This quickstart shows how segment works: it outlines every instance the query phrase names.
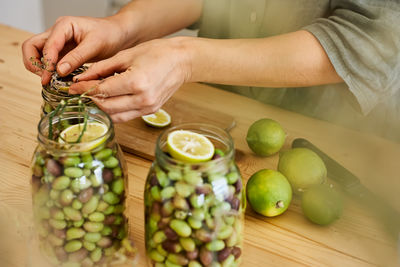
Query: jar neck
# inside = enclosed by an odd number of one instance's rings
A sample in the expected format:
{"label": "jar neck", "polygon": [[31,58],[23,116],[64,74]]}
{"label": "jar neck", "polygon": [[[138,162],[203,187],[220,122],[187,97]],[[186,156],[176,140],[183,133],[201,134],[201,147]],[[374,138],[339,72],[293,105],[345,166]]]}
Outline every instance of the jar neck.
{"label": "jar neck", "polygon": [[[44,101],[50,104],[54,107],[58,105],[62,100],[66,101],[69,100],[74,97],[76,97],[79,95],[71,95],[65,92],[65,93],[54,88],[50,85],[46,85],[42,87],[42,97]],[[91,101],[89,98],[81,98],[81,99],[83,103],[87,103]],[[77,100],[70,104],[75,104],[79,101]]]}
{"label": "jar neck", "polygon": [[[72,95],[68,93],[68,89],[73,82],[73,77],[84,72],[88,68],[85,66],[81,66],[70,74],[65,77],[60,77],[56,72],[52,75],[50,83],[42,87],[42,96],[44,100],[50,104],[58,104],[62,100],[67,100],[78,95]],[[86,103],[91,100],[87,98],[82,98],[82,102]]]}
{"label": "jar neck", "polygon": [[[207,172],[212,169],[213,171],[220,170],[224,172],[234,160],[234,147],[232,139],[228,132],[218,127],[209,124],[193,123],[186,124],[183,124],[170,128],[162,133],[157,140],[156,149],[156,161],[159,166],[164,169],[168,169],[197,170],[201,172]],[[213,159],[205,162],[195,163],[188,163],[177,160],[171,157],[166,151],[166,144],[169,133],[170,133],[176,130],[187,130],[199,133],[205,135],[214,145],[217,148],[224,152],[224,156],[214,155]]]}
{"label": "jar neck", "polygon": [[[38,137],[39,145],[49,152],[56,154],[60,154],[81,152],[85,152],[89,150],[93,150],[100,146],[114,141],[114,129],[113,124],[110,118],[107,114],[95,107],[85,107],[83,110],[77,106],[67,106],[66,111],[61,115],[54,116],[51,120],[52,125],[50,123],[50,117],[52,113],[43,116],[38,125]],[[93,140],[88,142],[68,143],[58,142],[57,134],[66,128],[71,125],[84,123],[83,113],[87,113],[87,122],[97,122],[103,124],[107,127],[106,133]],[[52,126],[55,133],[54,138],[49,138],[49,132],[50,126]],[[56,125],[68,125],[61,130]]]}

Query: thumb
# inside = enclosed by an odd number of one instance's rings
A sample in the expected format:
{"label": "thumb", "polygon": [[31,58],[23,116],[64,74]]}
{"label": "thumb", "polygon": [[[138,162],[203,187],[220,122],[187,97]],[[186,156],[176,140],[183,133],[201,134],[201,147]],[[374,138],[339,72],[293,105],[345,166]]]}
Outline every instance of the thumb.
{"label": "thumb", "polygon": [[61,59],[57,65],[57,71],[61,76],[65,76],[92,59],[98,54],[98,49],[93,49],[96,45],[95,43],[89,40],[83,40],[79,45],[69,52]]}

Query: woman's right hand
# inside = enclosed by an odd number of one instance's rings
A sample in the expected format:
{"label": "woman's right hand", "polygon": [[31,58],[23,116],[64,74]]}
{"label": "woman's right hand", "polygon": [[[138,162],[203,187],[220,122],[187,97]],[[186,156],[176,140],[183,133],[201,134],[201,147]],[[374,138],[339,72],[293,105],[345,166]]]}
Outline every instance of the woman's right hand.
{"label": "woman's right hand", "polygon": [[60,17],[52,27],[45,32],[35,35],[24,42],[22,48],[24,65],[28,70],[42,77],[42,84],[47,84],[50,80],[52,72],[56,71],[62,76],[66,76],[84,63],[96,61],[107,58],[114,55],[120,50],[125,48],[133,44],[134,40],[128,37],[128,33],[123,29],[124,22],[121,17],[114,16],[106,18],[76,17]]}

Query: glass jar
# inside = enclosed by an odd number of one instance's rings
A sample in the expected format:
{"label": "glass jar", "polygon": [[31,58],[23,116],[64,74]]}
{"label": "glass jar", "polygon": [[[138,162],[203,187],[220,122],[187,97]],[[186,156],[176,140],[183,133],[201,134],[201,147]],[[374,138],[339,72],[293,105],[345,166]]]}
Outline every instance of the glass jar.
{"label": "glass jar", "polygon": [[[82,66],[73,72],[65,77],[60,77],[56,72],[52,75],[50,83],[42,87],[42,94],[43,102],[41,108],[41,117],[49,113],[55,109],[59,105],[62,100],[66,101],[71,99],[77,95],[70,95],[68,92],[69,88],[72,83],[73,77],[84,72],[88,67]],[[81,98],[82,102],[87,105],[94,106],[94,103],[88,98]],[[68,104],[78,104],[78,99],[75,100]]]}
{"label": "glass jar", "polygon": [[[145,186],[145,235],[149,266],[239,266],[242,249],[242,236],[243,230],[245,197],[240,172],[234,161],[234,148],[232,139],[227,132],[217,127],[205,124],[183,124],[169,129],[162,133],[157,140],[156,151],[156,158],[149,172]],[[190,164],[175,160],[165,152],[168,133],[177,130],[188,130],[202,134],[208,137],[218,151],[210,161],[200,163]]]}
{"label": "glass jar", "polygon": [[[126,198],[128,190],[127,168],[119,145],[115,142],[113,125],[111,119],[102,111],[93,107],[86,107],[84,111],[89,122],[96,122],[105,125],[107,130],[103,136],[89,142],[75,143],[62,143],[55,141],[62,128],[83,122],[82,107],[68,107],[68,111],[59,116],[52,117],[53,113],[48,114],[41,119],[38,128],[38,145],[34,153],[32,164],[32,189],[35,229],[38,235],[40,250],[48,261],[53,265],[59,266],[63,264],[70,266],[105,266],[118,263],[133,265],[136,250],[129,238],[128,220],[125,214]],[[51,125],[55,138],[48,138]]]}

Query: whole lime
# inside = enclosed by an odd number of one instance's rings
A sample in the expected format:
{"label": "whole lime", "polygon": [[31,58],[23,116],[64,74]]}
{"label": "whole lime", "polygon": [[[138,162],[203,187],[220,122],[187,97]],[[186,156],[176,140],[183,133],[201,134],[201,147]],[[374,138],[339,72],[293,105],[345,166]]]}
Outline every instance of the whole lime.
{"label": "whole lime", "polygon": [[292,192],[290,184],[282,174],[276,171],[267,169],[264,169],[257,172],[251,176],[247,183],[246,190],[248,200],[250,205],[256,212],[265,216],[271,217],[279,215],[286,211],[292,199]]}
{"label": "whole lime", "polygon": [[283,145],[285,141],[286,135],[283,129],[279,123],[271,119],[260,119],[251,125],[248,130],[246,139],[249,147],[256,154],[260,156],[269,156],[274,154],[280,150]]}
{"label": "whole lime", "polygon": [[281,153],[279,160],[278,166],[278,170],[287,178],[293,189],[294,193],[300,193],[307,190],[310,186],[321,184],[325,182],[327,174],[327,170],[325,165],[321,158],[317,154],[311,150],[306,148],[295,148]]}
{"label": "whole lime", "polygon": [[343,207],[343,201],[341,196],[339,192],[332,187],[326,184],[321,185],[317,185],[310,188],[302,194],[302,209],[305,216],[311,221],[317,224],[322,225],[327,225],[331,223],[340,217],[342,213]]}

